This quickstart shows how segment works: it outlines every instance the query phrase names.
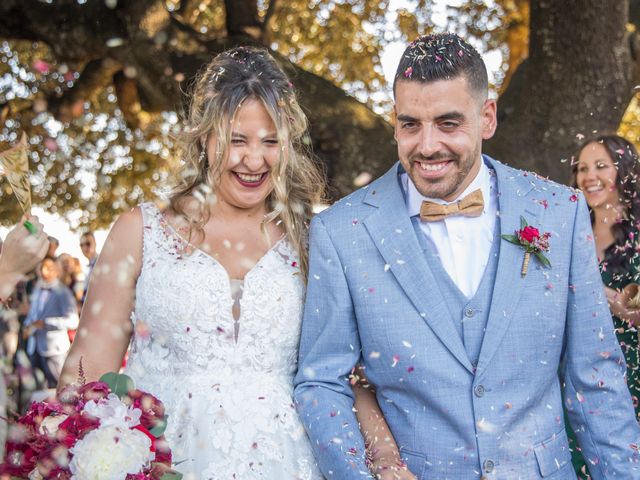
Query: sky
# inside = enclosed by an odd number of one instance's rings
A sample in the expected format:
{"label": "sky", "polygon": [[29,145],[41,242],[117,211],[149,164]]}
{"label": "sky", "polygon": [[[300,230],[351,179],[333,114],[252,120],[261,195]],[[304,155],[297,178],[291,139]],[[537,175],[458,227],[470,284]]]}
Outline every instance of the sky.
{"label": "sky", "polygon": [[[79,233],[72,232],[67,222],[58,216],[49,214],[40,208],[34,206],[33,214],[38,216],[48,234],[57,238],[61,242],[57,253],[68,253],[84,261],[79,245]],[[385,77],[389,85],[387,95],[391,98],[391,87],[398,61],[406,45],[402,42],[393,42],[386,47],[381,57],[381,61]],[[447,20],[446,11],[446,6],[458,3],[454,0],[440,0],[435,3],[433,20],[436,25],[445,25]],[[492,79],[492,72],[497,70],[501,63],[500,53],[492,52],[483,56],[488,68],[490,83]],[[406,0],[391,0],[389,10],[389,22],[394,23],[394,11],[407,5]],[[99,251],[108,235],[108,230],[100,230],[95,232],[96,241]],[[4,238],[8,232],[7,228],[0,227],[0,237]]]}

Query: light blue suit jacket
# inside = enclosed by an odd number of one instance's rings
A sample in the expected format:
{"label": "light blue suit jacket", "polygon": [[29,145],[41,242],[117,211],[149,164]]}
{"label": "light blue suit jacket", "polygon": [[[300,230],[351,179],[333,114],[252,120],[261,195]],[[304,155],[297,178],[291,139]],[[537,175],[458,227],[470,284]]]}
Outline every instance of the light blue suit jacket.
{"label": "light blue suit jacket", "polygon": [[597,264],[588,211],[582,195],[557,184],[511,168],[484,155],[483,159],[497,174],[500,233],[513,234],[520,226],[520,216],[543,232],[551,232],[548,270],[532,257],[526,277],[520,275],[524,252],[519,246],[501,240],[497,272],[488,321],[477,366],[472,366],[445,302],[437,286],[408,214],[398,176],[401,169],[397,163],[387,174],[315,217],[311,225],[309,278],[295,393],[298,408],[325,476],[342,480],[371,478],[364,463],[364,444],[353,410],[353,395],[347,378],[354,365],[361,361],[376,389],[378,402],[410,468],[421,479],[574,479],[563,418],[563,392],[572,424],[595,479],[640,479],[640,461],[637,451],[640,433],[625,380],[625,364],[614,331]]}

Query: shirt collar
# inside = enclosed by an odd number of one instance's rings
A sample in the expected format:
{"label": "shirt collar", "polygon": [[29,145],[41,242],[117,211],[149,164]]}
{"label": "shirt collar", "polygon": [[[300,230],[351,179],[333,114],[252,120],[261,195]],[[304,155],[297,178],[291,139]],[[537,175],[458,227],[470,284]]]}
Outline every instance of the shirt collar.
{"label": "shirt collar", "polygon": [[450,202],[440,199],[425,197],[418,191],[414,184],[406,173],[401,174],[403,175],[402,183],[406,193],[406,203],[409,216],[419,215],[421,206],[424,200],[430,201],[435,203],[444,204],[454,203],[479,188],[482,192],[485,203],[485,209],[490,196],[490,188],[491,184],[489,168],[481,157],[481,162],[480,169],[473,180],[468,186],[457,198]]}

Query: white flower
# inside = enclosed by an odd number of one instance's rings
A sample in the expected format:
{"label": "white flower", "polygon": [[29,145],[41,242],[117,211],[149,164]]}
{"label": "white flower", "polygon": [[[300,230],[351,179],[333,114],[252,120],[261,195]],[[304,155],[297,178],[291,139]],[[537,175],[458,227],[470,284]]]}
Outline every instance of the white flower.
{"label": "white flower", "polygon": [[103,480],[124,479],[127,474],[135,474],[140,472],[155,458],[155,454],[150,451],[151,441],[148,436],[139,431],[110,425],[101,427],[88,433],[85,437],[77,442],[70,450],[73,455],[69,467],[73,475],[71,480]]}
{"label": "white flower", "polygon": [[140,419],[142,413],[140,409],[135,408],[125,405],[116,394],[110,393],[106,398],[97,400],[92,400],[86,403],[83,410],[88,414],[99,419],[101,427],[108,426],[117,426],[126,429],[139,425]]}
{"label": "white flower", "polygon": [[41,423],[38,430],[41,435],[47,434],[52,437],[57,433],[59,426],[62,422],[69,417],[66,415],[57,415],[55,416],[49,416],[44,418]]}
{"label": "white flower", "polygon": [[29,473],[29,475],[28,479],[31,480],[44,480],[44,478],[40,472],[37,467]]}

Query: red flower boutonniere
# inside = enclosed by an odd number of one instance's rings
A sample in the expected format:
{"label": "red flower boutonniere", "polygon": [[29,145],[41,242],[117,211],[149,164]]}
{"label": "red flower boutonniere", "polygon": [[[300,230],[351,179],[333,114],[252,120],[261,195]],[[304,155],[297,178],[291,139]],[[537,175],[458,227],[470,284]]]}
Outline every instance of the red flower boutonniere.
{"label": "red flower boutonniere", "polygon": [[542,254],[550,251],[549,240],[551,234],[548,232],[541,234],[537,228],[528,225],[524,217],[521,217],[521,228],[515,232],[515,235],[510,235],[504,234],[500,236],[511,243],[521,246],[525,251],[521,272],[522,278],[526,275],[531,254],[533,254],[540,262],[545,267],[551,267],[550,261]]}

